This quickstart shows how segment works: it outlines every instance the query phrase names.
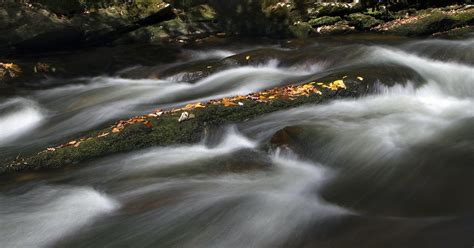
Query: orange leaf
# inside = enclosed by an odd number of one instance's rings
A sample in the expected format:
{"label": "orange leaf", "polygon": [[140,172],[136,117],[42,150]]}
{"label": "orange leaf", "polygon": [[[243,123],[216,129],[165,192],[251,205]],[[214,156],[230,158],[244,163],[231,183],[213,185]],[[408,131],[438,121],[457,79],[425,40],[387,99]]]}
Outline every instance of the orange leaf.
{"label": "orange leaf", "polygon": [[150,128],[154,127],[153,126],[152,122],[151,121],[148,121],[144,122],[144,125]]}

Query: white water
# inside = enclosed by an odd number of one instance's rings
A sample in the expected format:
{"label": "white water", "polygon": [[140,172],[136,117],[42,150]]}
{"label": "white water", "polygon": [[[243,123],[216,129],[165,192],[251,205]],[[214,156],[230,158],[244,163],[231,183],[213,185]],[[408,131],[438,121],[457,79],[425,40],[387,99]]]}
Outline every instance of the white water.
{"label": "white water", "polygon": [[96,218],[109,213],[118,208],[118,203],[104,195],[88,187],[41,186],[26,193],[14,196],[0,196],[0,238],[2,247],[17,248],[42,247],[48,247],[58,240],[76,231],[90,223]]}
{"label": "white water", "polygon": [[31,101],[23,98],[14,98],[0,104],[0,113],[5,110],[6,114],[0,115],[0,146],[8,143],[8,142],[26,134],[33,129],[38,126],[45,117],[42,110],[40,109],[38,105]]}
{"label": "white water", "polygon": [[[467,62],[449,57],[449,46],[467,48],[471,43],[452,41],[427,41],[432,48],[414,53],[410,51],[421,44],[414,43],[401,47],[372,45],[356,50],[364,55],[336,65],[339,71],[355,65],[380,66],[395,64],[406,66],[420,75],[424,83],[406,78],[390,88],[381,82],[376,93],[356,99],[337,100],[323,104],[306,106],[278,112],[241,123],[226,130],[211,130],[215,136],[200,143],[167,147],[159,147],[107,157],[41,180],[30,180],[35,189],[0,193],[0,226],[0,241],[12,247],[45,246],[58,245],[68,247],[114,247],[127,246],[154,247],[158,244],[165,247],[297,247],[300,241],[308,247],[345,247],[363,244],[369,247],[431,247],[427,242],[445,238],[455,245],[470,239],[464,230],[471,230],[473,204],[472,193],[474,171],[470,163],[474,153],[472,138],[474,133],[474,68]],[[161,80],[136,80],[100,77],[86,80],[81,84],[36,91],[31,97],[33,104],[49,111],[47,117],[59,121],[45,129],[24,128],[41,132],[38,136],[73,134],[123,115],[127,116],[159,106],[175,106],[188,102],[246,93],[292,82],[333,69],[305,63],[284,67],[274,60],[262,65],[238,67],[220,71],[193,84],[174,81],[177,77]],[[289,131],[288,144],[280,148],[268,147],[266,143],[275,132],[289,126],[302,127],[296,131]],[[219,58],[228,54],[218,51],[190,56],[203,59]],[[106,196],[92,188],[106,189]],[[341,56],[347,56],[347,46]]]}

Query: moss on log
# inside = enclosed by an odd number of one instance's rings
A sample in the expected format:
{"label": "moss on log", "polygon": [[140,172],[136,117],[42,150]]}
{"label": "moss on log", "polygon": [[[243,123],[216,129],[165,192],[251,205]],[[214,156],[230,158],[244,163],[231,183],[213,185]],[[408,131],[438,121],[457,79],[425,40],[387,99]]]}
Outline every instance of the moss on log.
{"label": "moss on log", "polygon": [[[354,97],[366,94],[371,89],[370,84],[360,77],[348,77],[342,80],[337,80],[331,83],[323,83],[319,81],[310,82],[295,86],[282,87],[238,97],[213,100],[203,104],[190,104],[183,108],[166,111],[155,112],[151,114],[132,118],[128,121],[120,121],[113,126],[93,132],[84,137],[53,148],[48,148],[43,151],[5,163],[0,166],[0,174],[29,170],[35,170],[73,165],[96,158],[153,146],[164,146],[180,144],[195,143],[202,139],[207,130],[227,124],[246,121],[265,114],[306,104],[315,104],[332,99],[347,97]],[[179,121],[185,111],[188,118],[183,121]]]}

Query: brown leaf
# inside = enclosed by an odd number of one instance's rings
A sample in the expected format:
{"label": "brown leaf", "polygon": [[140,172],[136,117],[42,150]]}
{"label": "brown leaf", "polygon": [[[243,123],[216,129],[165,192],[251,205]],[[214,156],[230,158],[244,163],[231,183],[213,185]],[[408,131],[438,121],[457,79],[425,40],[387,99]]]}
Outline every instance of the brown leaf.
{"label": "brown leaf", "polygon": [[154,127],[153,126],[152,122],[151,121],[148,121],[144,122],[144,125],[150,128]]}

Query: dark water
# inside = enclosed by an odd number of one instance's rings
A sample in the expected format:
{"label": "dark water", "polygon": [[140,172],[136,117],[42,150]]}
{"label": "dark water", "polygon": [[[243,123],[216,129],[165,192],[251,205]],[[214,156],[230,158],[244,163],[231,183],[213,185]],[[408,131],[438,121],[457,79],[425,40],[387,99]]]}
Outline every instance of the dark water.
{"label": "dark water", "polygon": [[[474,39],[456,41],[438,40],[315,41],[310,44],[277,46],[234,44],[204,51],[184,50],[180,60],[174,63],[156,66],[154,70],[163,71],[174,66],[176,73],[160,79],[127,79],[116,76],[42,81],[43,87],[19,91],[16,95],[0,99],[0,156],[6,158],[47,146],[105,125],[117,119],[147,112],[153,109],[226,96],[236,95],[331,75],[357,75],[379,83],[376,93],[356,99],[337,100],[321,105],[311,105],[278,112],[216,130],[200,143],[170,147],[159,147],[113,156],[51,173],[27,173],[4,180],[0,189],[0,247],[473,247],[474,240]],[[209,75],[187,74],[194,66],[210,64],[221,66]],[[236,54],[251,54],[252,62],[248,64],[230,63],[228,57]],[[279,148],[269,148],[268,144],[276,134],[282,141]],[[144,69],[136,66],[124,72]]]}

